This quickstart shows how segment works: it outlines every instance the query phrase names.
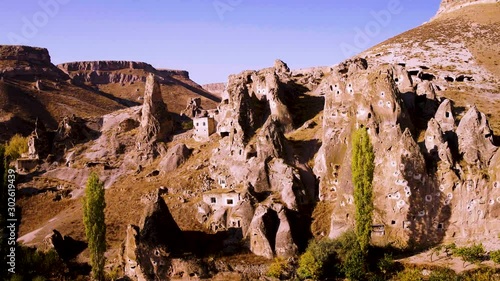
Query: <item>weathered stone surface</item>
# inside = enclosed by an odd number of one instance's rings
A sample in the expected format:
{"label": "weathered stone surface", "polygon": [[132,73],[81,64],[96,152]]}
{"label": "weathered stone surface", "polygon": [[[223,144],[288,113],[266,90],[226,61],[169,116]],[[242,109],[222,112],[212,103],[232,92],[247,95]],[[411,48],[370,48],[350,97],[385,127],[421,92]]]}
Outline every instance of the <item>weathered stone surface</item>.
{"label": "weathered stone surface", "polygon": [[28,157],[32,159],[45,159],[51,151],[51,145],[49,138],[48,133],[43,123],[43,122],[37,120],[35,124],[35,129],[28,138]]}
{"label": "weathered stone surface", "polygon": [[59,64],[58,67],[72,78],[73,83],[78,84],[89,83],[94,85],[115,83],[124,84],[129,84],[137,82],[146,82],[148,73],[152,73],[158,76],[163,80],[169,80],[171,76],[178,76],[189,80],[189,74],[187,71],[181,70],[155,69],[152,65],[143,62],[125,61],[82,61],[78,62],[74,62]]}
{"label": "weathered stone surface", "polygon": [[274,257],[274,247],[276,231],[278,224],[279,220],[276,213],[271,209],[265,206],[259,205],[256,210],[248,231],[248,235],[250,240],[250,250],[256,255],[271,259]]}
{"label": "weathered stone surface", "polygon": [[459,151],[463,155],[463,159],[470,165],[475,165],[479,167],[487,167],[491,158],[497,149],[493,144],[493,133],[489,125],[485,114],[479,112],[475,106],[472,106],[461,120],[456,131],[458,138]]}
{"label": "weathered stone surface", "polygon": [[455,123],[455,119],[453,113],[453,109],[450,100],[446,99],[442,101],[435,115],[435,119],[439,124],[444,134],[446,134],[449,132],[454,132],[456,128]]}
{"label": "weathered stone surface", "polygon": [[202,113],[203,109],[201,106],[201,98],[193,98],[189,100],[185,110],[184,110],[181,112],[181,116],[186,116],[190,118],[194,118],[199,116]]}
{"label": "weathered stone surface", "polygon": [[471,5],[483,4],[490,3],[497,3],[500,1],[496,0],[442,0],[441,4],[436,16],[433,18],[435,19],[444,14],[452,12]]}
{"label": "weathered stone surface", "polygon": [[287,209],[283,208],[278,211],[278,217],[280,221],[276,236],[275,248],[275,252],[278,257],[282,257],[286,258],[295,256],[298,252],[298,248],[293,238],[292,233],[292,228],[286,214],[286,210]]}
{"label": "weathered stone surface", "polygon": [[158,167],[159,171],[164,173],[172,171],[176,169],[188,159],[192,152],[192,150],[188,148],[185,144],[180,143],[169,149],[168,149],[166,154],[161,161]]}
{"label": "weathered stone surface", "polygon": [[443,137],[443,133],[439,124],[435,119],[431,119],[428,123],[427,129],[425,133],[425,142],[426,152],[437,159],[439,156],[439,148],[445,141]]}
{"label": "weathered stone surface", "polygon": [[154,75],[150,74],[147,79],[142,110],[142,114],[139,131],[137,138],[137,146],[139,152],[142,153],[149,158],[155,155],[157,151],[155,146],[157,141],[165,141],[171,134],[173,127],[173,123],[172,118],[167,110],[167,107],[162,98],[160,86]]}
{"label": "weathered stone surface", "polygon": [[146,203],[147,205],[138,227],[130,224],[127,228],[127,236],[122,249],[122,261],[126,275],[134,280],[151,280],[157,278],[164,280],[168,280],[171,275],[171,271],[172,255],[176,255],[183,247],[184,240],[182,232],[176,223],[163,199],[161,198],[159,190],[151,194]]}

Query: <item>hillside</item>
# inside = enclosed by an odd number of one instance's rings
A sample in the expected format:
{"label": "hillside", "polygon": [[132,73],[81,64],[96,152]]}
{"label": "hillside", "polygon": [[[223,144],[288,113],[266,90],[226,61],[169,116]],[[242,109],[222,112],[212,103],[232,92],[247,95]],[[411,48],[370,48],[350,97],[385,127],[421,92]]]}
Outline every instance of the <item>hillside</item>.
{"label": "hillside", "polygon": [[88,61],[86,62],[77,62],[65,63],[58,65],[60,69],[70,76],[73,83],[79,85],[90,87],[120,99],[130,106],[142,104],[142,99],[146,78],[149,73],[153,73],[160,78],[160,82],[164,100],[169,107],[169,110],[179,114],[186,106],[190,99],[198,97],[202,98],[202,105],[208,109],[215,108],[216,104],[221,101],[219,97],[206,91],[199,85],[190,79],[187,71],[182,70],[156,69],[152,65],[142,62],[116,61]]}
{"label": "hillside", "polygon": [[21,46],[0,46],[0,140],[5,141],[15,133],[28,134],[33,130],[36,119],[41,120],[49,129],[56,129],[60,121],[66,116],[77,115],[83,117],[97,117],[124,108],[120,100],[97,91],[77,86],[71,83],[68,76],[51,63],[49,54],[46,49]]}
{"label": "hillside", "polygon": [[[450,6],[446,3],[443,4],[438,15],[431,21],[379,44],[361,54],[374,63],[400,63],[405,64],[413,79],[427,79],[437,86],[437,95],[453,100],[459,116],[464,113],[464,110],[474,104],[489,116],[491,124],[496,134],[500,134],[500,80],[500,45],[498,39],[500,32],[500,3],[496,1],[461,1],[472,2],[467,5],[461,3],[462,7],[456,3]],[[481,3],[483,2],[497,2],[495,3]]]}
{"label": "hillside", "polygon": [[[481,242],[487,252],[500,249],[500,72],[499,65],[500,3],[488,0],[444,1],[436,17],[423,25],[383,42],[355,57],[330,67],[315,67],[293,71],[280,59],[267,68],[230,75],[227,82],[200,86],[190,79],[188,71],[157,69],[144,62],[114,61],[74,62],[53,66],[46,50],[23,47],[4,47],[0,93],[4,127],[19,119],[26,124],[39,116],[54,128],[57,120],[71,113],[84,117],[94,117],[99,125],[95,129],[71,119],[49,141],[40,129],[31,135],[30,158],[19,161],[19,204],[22,216],[19,241],[27,245],[62,250],[54,242],[54,229],[78,241],[85,241],[82,219],[82,199],[86,180],[91,172],[97,172],[106,189],[107,264],[132,280],[165,280],[185,278],[204,278],[212,280],[231,280],[226,273],[238,280],[262,280],[269,265],[275,261],[281,261],[293,268],[311,239],[338,239],[356,225],[357,206],[352,162],[356,149],[351,138],[358,129],[366,129],[369,153],[373,153],[373,176],[368,203],[373,205],[369,238],[375,252],[372,266],[378,267],[379,255],[397,253],[412,267],[422,263],[422,252],[445,244],[456,243],[459,247]],[[37,157],[47,147],[52,147],[56,162]],[[89,252],[80,250],[73,253],[75,262],[87,262]],[[173,125],[188,102],[189,106],[181,129]],[[82,137],[80,131],[94,131]]]}

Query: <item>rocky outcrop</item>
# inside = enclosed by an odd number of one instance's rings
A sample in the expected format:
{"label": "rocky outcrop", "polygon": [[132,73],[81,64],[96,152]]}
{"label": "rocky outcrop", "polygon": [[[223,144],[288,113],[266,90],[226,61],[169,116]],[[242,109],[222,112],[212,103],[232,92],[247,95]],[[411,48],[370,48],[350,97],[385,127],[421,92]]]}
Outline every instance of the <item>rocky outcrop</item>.
{"label": "rocky outcrop", "polygon": [[0,45],[0,60],[2,67],[0,67],[0,77],[11,78],[21,76],[28,76],[42,78],[47,78],[55,80],[67,80],[69,77],[52,64],[48,50],[44,48],[31,47],[27,46],[7,45]]}
{"label": "rocky outcrop", "polygon": [[42,65],[51,63],[51,59],[48,50],[44,48],[31,47],[27,46],[4,45],[0,45],[0,60],[8,60],[25,61],[29,61],[33,63]]}
{"label": "rocky outcrop", "polygon": [[129,84],[137,82],[146,82],[148,74],[152,73],[159,77],[162,83],[164,82],[170,81],[172,77],[179,77],[185,79],[189,79],[189,72],[182,70],[156,69],[151,65],[145,62],[123,61],[81,61],[79,62],[74,62],[59,64],[58,67],[71,77],[72,81],[77,84],[88,83],[95,85],[102,84],[117,83],[122,84]]}
{"label": "rocky outcrop", "polygon": [[497,149],[493,143],[493,133],[489,125],[485,114],[479,112],[475,106],[472,106],[461,120],[456,131],[458,138],[459,152],[463,155],[463,159],[470,165],[474,165],[483,168],[488,167],[491,158]]}
{"label": "rocky outcrop", "polygon": [[472,5],[482,4],[495,3],[499,3],[500,1],[498,0],[442,0],[442,1],[436,16],[433,18],[435,19],[444,14],[452,12],[463,8]]}
{"label": "rocky outcrop", "polygon": [[35,124],[35,129],[32,133],[28,138],[28,157],[32,159],[44,159],[50,154],[52,145],[47,131],[43,123],[43,122],[37,120]]}
{"label": "rocky outcrop", "polygon": [[202,117],[201,116],[202,112],[204,112],[203,108],[201,106],[201,98],[193,98],[189,100],[185,110],[184,109],[181,113],[181,116],[186,116],[192,119],[198,116]]}
{"label": "rocky outcrop", "polygon": [[226,85],[226,83],[212,83],[208,84],[202,85],[202,88],[208,92],[209,92],[219,97],[221,97],[225,89]]}
{"label": "rocky outcrop", "polygon": [[269,206],[260,205],[256,208],[254,216],[251,223],[247,234],[250,240],[250,250],[256,255],[271,259],[275,256],[287,258],[296,255],[298,251],[297,247],[292,236],[292,231],[286,212],[286,208],[280,204],[275,203]]}
{"label": "rocky outcrop", "polygon": [[163,101],[160,86],[158,81],[153,74],[150,74],[147,81],[144,96],[144,100],[142,108],[142,114],[137,141],[137,148],[140,153],[149,159],[155,156],[157,152],[156,145],[157,141],[165,141],[171,134],[173,127],[173,122],[172,118],[167,110],[167,106]]}
{"label": "rocky outcrop", "polygon": [[166,156],[162,159],[158,167],[158,170],[163,173],[167,173],[176,169],[188,159],[191,154],[192,150],[188,148],[185,144],[178,144],[173,147],[167,150]]}
{"label": "rocky outcrop", "polygon": [[121,256],[125,275],[134,280],[144,281],[157,279],[164,280],[168,280],[171,276],[172,261],[173,255],[177,255],[184,242],[182,232],[172,217],[168,208],[164,201],[160,196],[160,192],[158,191],[151,195],[147,203],[144,215],[141,219],[139,226],[129,225],[127,228],[127,235],[122,247]]}
{"label": "rocky outcrop", "polygon": [[[432,220],[442,214],[442,208],[435,208],[432,213],[421,213],[435,185],[427,175],[425,160],[411,133],[412,122],[402,98],[401,90],[411,90],[410,83],[404,84],[409,75],[402,73],[405,69],[391,66],[371,66],[361,59],[355,59],[339,65],[330,76],[325,78],[318,89],[326,93],[326,100],[323,121],[323,144],[315,159],[314,173],[320,178],[319,199],[332,205],[334,210],[331,220],[330,238],[336,237],[354,225],[354,204],[351,168],[351,136],[356,129],[362,127],[367,128],[375,153],[375,168],[373,185],[375,210],[373,225],[379,226],[373,241],[389,240],[397,243],[406,244],[412,240],[425,241],[427,233],[434,232],[430,226]],[[430,150],[434,150],[442,138],[437,131],[437,141],[426,143]],[[428,232],[420,229],[424,225]],[[419,114],[418,106],[414,114]]]}

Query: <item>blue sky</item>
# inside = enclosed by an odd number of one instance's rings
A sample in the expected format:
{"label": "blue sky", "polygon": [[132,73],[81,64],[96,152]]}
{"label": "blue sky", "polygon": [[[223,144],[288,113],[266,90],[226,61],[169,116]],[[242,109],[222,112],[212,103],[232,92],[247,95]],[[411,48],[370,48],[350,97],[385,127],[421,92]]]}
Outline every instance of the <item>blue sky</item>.
{"label": "blue sky", "polygon": [[332,65],[341,61],[358,50],[364,50],[384,40],[417,26],[430,19],[437,11],[440,0],[415,1],[411,0],[319,0],[315,1],[295,0],[88,0],[0,0],[0,44],[21,44],[49,48],[53,63],[86,60],[124,60],[145,61],[159,68],[185,69],[189,71],[192,79],[199,83],[225,82],[228,75],[248,69],[258,69],[271,66],[276,58],[282,59],[292,68]]}

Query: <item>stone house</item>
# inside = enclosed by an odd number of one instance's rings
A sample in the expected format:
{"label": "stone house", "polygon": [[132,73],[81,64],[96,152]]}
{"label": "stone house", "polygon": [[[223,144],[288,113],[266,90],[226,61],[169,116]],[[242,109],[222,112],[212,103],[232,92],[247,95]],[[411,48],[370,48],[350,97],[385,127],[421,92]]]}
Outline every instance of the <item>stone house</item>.
{"label": "stone house", "polygon": [[241,194],[234,190],[220,189],[213,190],[203,193],[203,201],[210,206],[213,211],[224,208],[233,207],[237,206],[237,205],[241,200]]}
{"label": "stone house", "polygon": [[196,117],[198,118],[193,118],[194,134],[195,138],[201,140],[205,140],[216,131],[215,123],[214,118],[210,117]]}

